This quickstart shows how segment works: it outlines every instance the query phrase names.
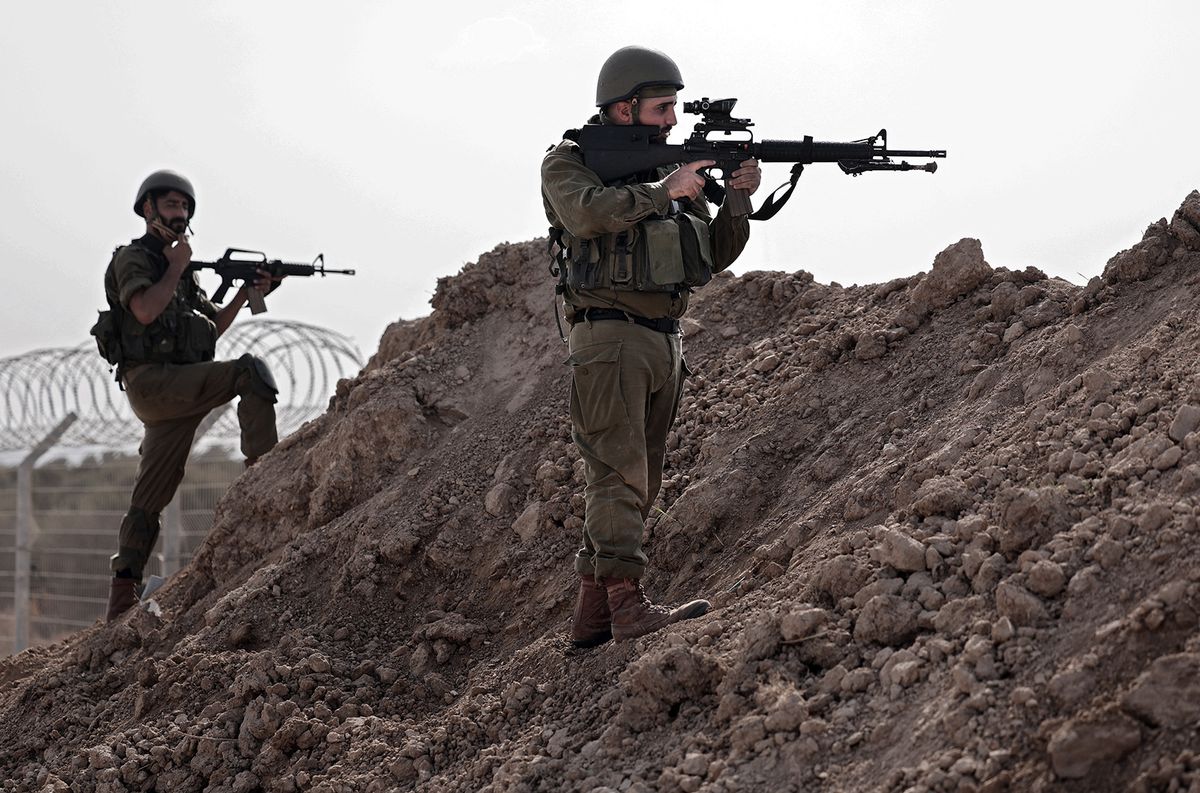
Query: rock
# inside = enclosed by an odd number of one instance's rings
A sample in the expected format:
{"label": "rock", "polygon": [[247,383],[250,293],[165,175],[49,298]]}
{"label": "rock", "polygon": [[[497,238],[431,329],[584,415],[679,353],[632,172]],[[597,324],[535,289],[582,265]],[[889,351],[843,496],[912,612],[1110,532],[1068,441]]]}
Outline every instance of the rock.
{"label": "rock", "polygon": [[1090,549],[1090,557],[1099,563],[1102,569],[1109,570],[1115,567],[1124,555],[1124,546],[1119,542],[1107,537],[1103,537]]}
{"label": "rock", "polygon": [[920,606],[895,595],[877,595],[869,600],[858,616],[854,629],[854,639],[860,642],[895,646],[905,644],[919,631],[918,620]]}
{"label": "rock", "polygon": [[781,637],[779,621],[774,615],[769,614],[750,625],[744,632],[742,653],[745,661],[758,661],[772,656],[778,651]]}
{"label": "rock", "polygon": [[707,754],[696,752],[688,752],[678,767],[681,773],[691,776],[703,777],[707,775],[711,760]]}
{"label": "rock", "polygon": [[1003,577],[1006,566],[1005,557],[999,553],[995,553],[985,559],[980,565],[977,572],[972,578],[972,589],[978,594],[987,594],[993,590]]}
{"label": "rock", "polygon": [[1022,587],[1008,581],[1003,581],[997,587],[995,593],[996,607],[1001,616],[1007,617],[1017,626],[1031,625],[1046,618],[1047,614],[1045,607],[1038,597]]}
{"label": "rock", "polygon": [[955,517],[972,505],[974,498],[972,493],[961,480],[955,477],[946,476],[929,478],[918,488],[913,504],[914,511],[923,517],[938,515]]}
{"label": "rock", "polygon": [[920,680],[922,663],[918,660],[911,660],[898,663],[891,669],[891,679],[894,684],[904,688],[908,687]]}
{"label": "rock", "polygon": [[892,654],[883,665],[880,670],[880,683],[886,687],[897,685],[903,688],[912,684],[920,678],[920,668],[922,663],[918,656],[910,650],[902,649]]}
{"label": "rock", "polygon": [[819,592],[826,594],[835,601],[855,594],[864,584],[872,573],[865,565],[853,555],[845,554],[833,558],[819,567],[812,580],[812,586]]}
{"label": "rock", "polygon": [[808,716],[806,704],[800,692],[792,690],[786,692],[778,698],[766,716],[763,727],[769,732],[794,732]]}
{"label": "rock", "polygon": [[754,364],[755,371],[762,373],[768,373],[774,370],[780,365],[781,361],[779,357],[772,352],[756,360]]}
{"label": "rock", "polygon": [[1003,322],[1017,310],[1018,291],[1016,285],[1008,280],[997,285],[992,291],[990,297],[990,318],[995,322]]}
{"label": "rock", "polygon": [[1044,487],[1036,490],[1025,488],[1015,488],[1005,492],[1000,499],[1003,503],[999,541],[1001,553],[1011,553],[1044,543],[1058,532],[1066,529],[1071,525],[1073,512],[1066,500],[1065,494],[1056,488]]}
{"label": "rock", "polygon": [[1055,674],[1048,683],[1048,692],[1061,706],[1068,707],[1084,702],[1095,689],[1095,674],[1089,670],[1077,666],[1073,666]]}
{"label": "rock", "polygon": [[1148,278],[1168,261],[1172,245],[1168,232],[1168,226],[1165,217],[1147,228],[1142,240],[1129,249],[1120,252],[1108,260],[1102,275],[1105,282],[1111,284],[1143,280]]}
{"label": "rock", "polygon": [[1043,559],[1034,563],[1027,573],[1026,582],[1028,588],[1038,595],[1045,597],[1053,597],[1061,593],[1066,584],[1066,576],[1061,566],[1053,561]]}
{"label": "rock", "polygon": [[1193,190],[1185,199],[1182,205],[1177,209],[1172,218],[1169,228],[1172,235],[1181,241],[1186,249],[1192,251],[1200,251],[1200,191]]}
{"label": "rock", "polygon": [[1188,404],[1180,408],[1168,431],[1168,437],[1177,443],[1182,443],[1188,434],[1200,428],[1200,406]]}
{"label": "rock", "polygon": [[1002,338],[1003,342],[1007,344],[1012,342],[1018,339],[1025,334],[1028,330],[1027,326],[1022,321],[1017,321],[1006,329]]}
{"label": "rock", "polygon": [[516,495],[516,490],[507,483],[499,483],[492,487],[485,496],[484,503],[485,509],[490,515],[498,517],[509,511],[511,498]]}
{"label": "rock", "polygon": [[992,626],[990,634],[993,641],[997,643],[1003,643],[1012,639],[1016,632],[1013,624],[1010,618],[1006,617],[1000,617]]}
{"label": "rock", "polygon": [[982,596],[973,596],[949,601],[940,608],[934,619],[934,628],[938,633],[952,636],[961,632],[969,626],[983,609],[985,602]]}
{"label": "rock", "polygon": [[780,619],[780,631],[782,638],[785,642],[791,642],[807,638],[828,622],[831,616],[829,612],[823,609],[815,608],[808,608],[786,614]]}
{"label": "rock", "polygon": [[1166,471],[1174,467],[1181,459],[1183,455],[1183,450],[1178,446],[1171,446],[1154,459],[1153,463],[1153,467],[1160,471]]}
{"label": "rock", "polygon": [[521,539],[525,543],[529,543],[536,535],[539,527],[542,502],[535,501],[530,503],[512,525],[512,529]]}
{"label": "rock", "polygon": [[862,361],[867,361],[877,359],[883,356],[887,350],[886,340],[878,337],[873,332],[864,332],[857,335],[854,351],[855,359]]}
{"label": "rock", "polygon": [[992,276],[992,270],[985,260],[979,239],[965,238],[937,253],[930,273],[920,280],[912,291],[911,303],[913,312],[923,316],[933,311],[949,306],[959,298],[973,291],[987,281]]}
{"label": "rock", "polygon": [[882,527],[878,534],[879,542],[877,550],[879,561],[890,566],[899,571],[904,572],[922,571],[926,569],[925,558],[925,548],[922,543],[895,529]]}
{"label": "rock", "polygon": [[1048,750],[1052,766],[1056,775],[1064,779],[1080,779],[1089,775],[1096,767],[1119,760],[1141,744],[1141,734],[1136,722],[1118,714],[1093,722],[1069,721],[1057,730],[1050,739]]}
{"label": "rock", "polygon": [[1200,719],[1200,653],[1179,653],[1157,658],[1150,667],[1138,677],[1132,688],[1122,699],[1122,705],[1129,712],[1153,726],[1174,729],[1194,727]]}
{"label": "rock", "polygon": [[1139,518],[1138,525],[1140,532],[1144,534],[1155,532],[1160,529],[1172,519],[1174,514],[1169,504],[1162,502],[1154,502],[1148,506]]}

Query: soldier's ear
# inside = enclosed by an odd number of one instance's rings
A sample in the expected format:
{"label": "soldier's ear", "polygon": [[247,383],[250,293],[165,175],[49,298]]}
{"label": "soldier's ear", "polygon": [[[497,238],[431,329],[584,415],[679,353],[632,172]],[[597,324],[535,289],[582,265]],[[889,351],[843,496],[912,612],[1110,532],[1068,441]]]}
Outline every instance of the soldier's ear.
{"label": "soldier's ear", "polygon": [[609,109],[609,116],[613,121],[623,124],[633,124],[633,105],[628,101],[620,101],[612,104]]}

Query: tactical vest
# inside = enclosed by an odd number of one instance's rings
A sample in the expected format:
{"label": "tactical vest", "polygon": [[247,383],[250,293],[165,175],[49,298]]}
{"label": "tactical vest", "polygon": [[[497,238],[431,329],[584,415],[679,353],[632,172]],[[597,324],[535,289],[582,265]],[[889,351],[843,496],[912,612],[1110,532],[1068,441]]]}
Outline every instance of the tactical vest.
{"label": "tactical vest", "polygon": [[611,289],[628,291],[676,293],[707,284],[713,276],[711,249],[707,223],[681,211],[668,217],[643,220],[627,230],[588,239],[578,239],[563,229],[557,235],[564,250],[562,263],[564,282],[571,290]]}
{"label": "tactical vest", "polygon": [[[110,364],[118,367],[118,378],[122,368],[143,363],[163,363],[188,364],[214,360],[217,335],[216,326],[209,318],[196,312],[192,307],[199,305],[199,287],[193,274],[182,277],[168,305],[150,325],[143,325],[131,313],[108,298],[109,310],[100,311],[98,320],[91,330],[101,355]],[[106,282],[113,277],[112,268],[125,246],[115,250],[106,275]],[[158,266],[160,256],[147,250],[135,241],[132,245],[138,247]],[[164,266],[158,276],[166,272]]]}
{"label": "tactical vest", "polygon": [[[551,241],[559,245],[558,270],[560,286],[572,290],[606,289],[624,291],[677,293],[707,284],[713,276],[713,262],[708,225],[704,220],[674,208],[673,201],[669,215],[648,217],[626,230],[593,238],[577,238],[565,229],[550,228]],[[627,179],[606,186],[620,186],[648,181],[644,179]],[[661,170],[654,178],[665,176]]]}

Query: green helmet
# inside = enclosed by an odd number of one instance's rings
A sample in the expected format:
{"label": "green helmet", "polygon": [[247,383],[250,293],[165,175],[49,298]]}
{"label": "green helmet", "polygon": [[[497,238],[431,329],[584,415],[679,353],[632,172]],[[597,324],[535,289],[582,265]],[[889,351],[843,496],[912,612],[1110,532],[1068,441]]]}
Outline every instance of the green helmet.
{"label": "green helmet", "polygon": [[171,170],[158,170],[148,176],[142,183],[138,191],[134,206],[134,212],[139,216],[144,217],[142,206],[148,193],[159,190],[174,190],[187,196],[191,205],[188,215],[189,219],[194,218],[196,207],[195,192],[190,181],[181,175]]}
{"label": "green helmet", "polygon": [[616,51],[607,59],[601,68],[597,84],[596,107],[603,107],[614,102],[630,99],[647,86],[659,85],[672,86],[678,91],[684,87],[680,70],[672,59],[660,51],[638,46],[627,46]]}

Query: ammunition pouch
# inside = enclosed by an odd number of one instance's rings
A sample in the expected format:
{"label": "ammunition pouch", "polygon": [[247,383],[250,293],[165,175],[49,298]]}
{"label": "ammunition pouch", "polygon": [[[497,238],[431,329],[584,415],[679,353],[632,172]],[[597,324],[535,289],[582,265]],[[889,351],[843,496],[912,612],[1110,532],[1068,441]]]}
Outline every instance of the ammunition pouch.
{"label": "ammunition pouch", "polygon": [[95,339],[99,353],[103,359],[111,365],[118,365],[124,360],[124,356],[121,344],[121,337],[117,313],[110,309],[98,312],[98,319],[89,332]]}
{"label": "ammunition pouch", "polygon": [[206,317],[190,311],[173,311],[170,306],[162,315],[149,325],[142,325],[128,312],[122,311],[121,334],[121,344],[125,357],[121,363],[163,363],[186,364],[210,361],[215,357],[216,329],[214,323]]}
{"label": "ammunition pouch", "polygon": [[127,311],[115,307],[101,312],[91,331],[100,354],[110,365],[118,366],[145,363],[164,363],[187,364],[214,360],[217,335],[215,324],[205,316],[189,311],[173,311],[170,305],[161,316],[148,326],[140,323]]}
{"label": "ammunition pouch", "polygon": [[564,232],[562,238],[568,250],[565,260],[566,286],[572,290],[612,289],[618,291],[663,292],[675,293],[704,285],[712,279],[713,265],[708,228],[703,220],[683,212],[669,217],[645,220],[624,231],[590,239],[577,239]]}

